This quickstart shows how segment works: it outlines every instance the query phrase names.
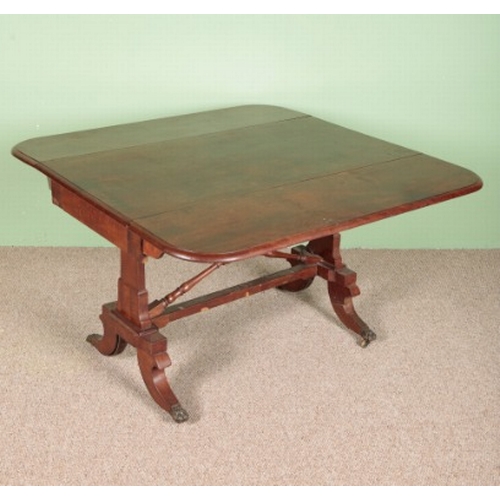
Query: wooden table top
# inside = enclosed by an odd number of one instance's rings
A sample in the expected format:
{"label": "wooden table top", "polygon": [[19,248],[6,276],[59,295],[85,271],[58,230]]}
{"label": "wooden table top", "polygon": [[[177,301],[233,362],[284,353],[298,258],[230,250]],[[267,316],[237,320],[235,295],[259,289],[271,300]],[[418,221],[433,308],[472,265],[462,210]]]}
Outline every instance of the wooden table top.
{"label": "wooden table top", "polygon": [[33,139],[18,144],[13,150],[14,155],[63,185],[122,223],[165,252],[181,258],[204,261],[231,261],[306,241],[473,192],[481,188],[481,179],[471,171],[426,155],[332,124],[302,113],[274,106],[250,105]]}

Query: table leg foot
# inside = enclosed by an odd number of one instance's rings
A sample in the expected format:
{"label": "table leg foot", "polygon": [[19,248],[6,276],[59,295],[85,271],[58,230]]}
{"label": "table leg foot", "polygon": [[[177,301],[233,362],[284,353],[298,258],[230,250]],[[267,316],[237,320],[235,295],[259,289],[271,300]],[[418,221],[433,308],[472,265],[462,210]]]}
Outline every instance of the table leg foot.
{"label": "table leg foot", "polygon": [[170,414],[175,422],[180,423],[187,421],[189,417],[188,413],[184,409],[180,404],[172,390],[164,371],[171,363],[169,356],[166,352],[162,352],[155,354],[151,354],[138,348],[137,353],[138,361],[142,377],[149,392],[156,403]]}
{"label": "table leg foot", "polygon": [[92,334],[88,336],[86,340],[97,349],[100,353],[104,355],[109,356],[120,354],[124,350],[128,343],[119,336],[105,329],[104,331],[104,335]]}
{"label": "table leg foot", "polygon": [[355,309],[353,303],[353,297],[359,294],[359,290],[355,282],[356,278],[356,274],[345,266],[335,273],[334,281],[329,281],[328,286],[328,290],[331,302],[334,310],[341,322],[349,329],[361,337],[360,346],[364,348],[368,346],[372,341],[376,339],[376,335],[366,323],[360,318]]}
{"label": "table leg foot", "polygon": [[368,346],[372,341],[376,339],[376,335],[366,323],[360,317],[355,310],[352,299],[361,293],[356,283],[357,275],[343,263],[340,251],[340,234],[337,233],[330,236],[311,241],[308,245],[308,250],[313,253],[322,257],[327,265],[319,269],[319,275],[327,280],[329,297],[334,310],[341,322],[350,330],[360,336],[360,346],[364,348]]}
{"label": "table leg foot", "polygon": [[376,339],[376,335],[373,331],[368,329],[369,330],[366,330],[361,333],[362,339],[359,345],[363,348],[367,347],[370,343],[371,342]]}
{"label": "table leg foot", "polygon": [[172,406],[169,412],[175,422],[180,423],[187,421],[189,418],[189,416],[187,412],[180,404],[177,404]]}

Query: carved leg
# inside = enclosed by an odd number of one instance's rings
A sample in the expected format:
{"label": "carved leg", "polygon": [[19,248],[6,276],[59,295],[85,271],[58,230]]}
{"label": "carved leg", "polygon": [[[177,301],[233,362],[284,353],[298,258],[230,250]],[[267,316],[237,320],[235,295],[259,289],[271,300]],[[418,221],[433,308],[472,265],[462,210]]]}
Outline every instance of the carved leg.
{"label": "carved leg", "polygon": [[334,309],[339,318],[345,326],[357,334],[361,336],[360,347],[365,347],[376,338],[375,334],[363,320],[359,316],[355,310],[353,303],[353,297],[360,294],[358,287],[355,283],[356,278],[356,274],[345,266],[335,273],[335,281],[328,281],[328,290],[331,302]]}
{"label": "carved leg", "polygon": [[152,324],[148,307],[148,295],[145,284],[145,259],[142,253],[142,239],[133,233],[129,233],[128,246],[127,251],[122,250],[121,257],[121,273],[118,285],[118,302],[104,305],[101,319],[104,329],[104,336],[92,335],[86,339],[103,354],[108,355],[117,354],[123,351],[127,343],[136,348],[139,367],[144,381],[148,390],[155,401],[172,416],[176,422],[182,422],[188,419],[187,413],[183,410],[169,385],[164,369],[171,364],[166,349],[167,345],[166,338],[160,334],[157,327]]}
{"label": "carved leg", "polygon": [[171,363],[169,356],[166,352],[161,352],[155,355],[151,354],[140,349],[137,349],[137,356],[141,374],[149,392],[158,405],[167,411],[178,424],[188,420],[188,414],[179,403],[169,384],[164,371]]}
{"label": "carved leg", "polygon": [[356,283],[356,273],[345,266],[342,261],[340,253],[340,234],[333,235],[310,242],[309,247],[312,252],[322,256],[325,261],[332,265],[322,270],[318,273],[328,281],[328,290],[330,299],[334,310],[344,325],[361,337],[361,347],[365,347],[376,338],[375,334],[370,328],[359,316],[355,310],[353,303],[353,298],[361,293]]}
{"label": "carved leg", "polygon": [[88,336],[86,340],[91,344],[102,354],[108,356],[117,355],[123,352],[127,344],[125,340],[118,335],[117,331],[109,321],[106,312],[103,307],[103,313],[100,317],[103,324],[104,335],[93,334]]}

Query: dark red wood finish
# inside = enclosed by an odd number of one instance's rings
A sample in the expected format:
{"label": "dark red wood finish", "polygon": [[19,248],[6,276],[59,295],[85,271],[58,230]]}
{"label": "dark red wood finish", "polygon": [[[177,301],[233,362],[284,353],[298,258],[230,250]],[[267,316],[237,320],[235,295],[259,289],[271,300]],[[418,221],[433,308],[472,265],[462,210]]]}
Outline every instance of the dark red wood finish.
{"label": "dark red wood finish", "polygon": [[[90,336],[88,340],[104,355],[119,354],[128,343],[136,347],[139,365],[146,385],[155,401],[179,422],[188,418],[168,384],[164,369],[170,364],[165,337],[158,330],[170,321],[274,287],[296,292],[310,285],[316,274],[326,280],[332,305],[342,322],[359,336],[364,347],[376,336],[354,311],[352,299],[359,293],[355,273],[344,266],[340,254],[340,231],[477,191],[483,185],[479,177],[469,170],[405,148],[334,125],[305,114],[276,106],[244,106],[28,140],[13,148],[13,154],[49,177],[54,203],[121,249],[121,268],[117,302],[105,305],[101,317],[104,327],[104,336]],[[221,265],[257,255],[286,259],[292,265],[277,273],[177,305],[169,305]],[[210,263],[206,270],[157,301],[149,302],[145,276],[145,257],[159,258],[166,253],[182,259]],[[295,246],[291,253],[280,250],[309,240],[306,246]]]}

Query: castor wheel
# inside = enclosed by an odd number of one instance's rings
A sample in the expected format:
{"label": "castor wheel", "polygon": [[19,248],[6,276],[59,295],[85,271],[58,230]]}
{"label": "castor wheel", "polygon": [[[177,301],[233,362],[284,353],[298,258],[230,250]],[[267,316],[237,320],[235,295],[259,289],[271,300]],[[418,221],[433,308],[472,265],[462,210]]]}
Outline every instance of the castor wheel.
{"label": "castor wheel", "polygon": [[360,343],[361,348],[366,348],[372,341],[376,339],[376,335],[373,331],[369,330],[367,330],[361,333],[362,339]]}

